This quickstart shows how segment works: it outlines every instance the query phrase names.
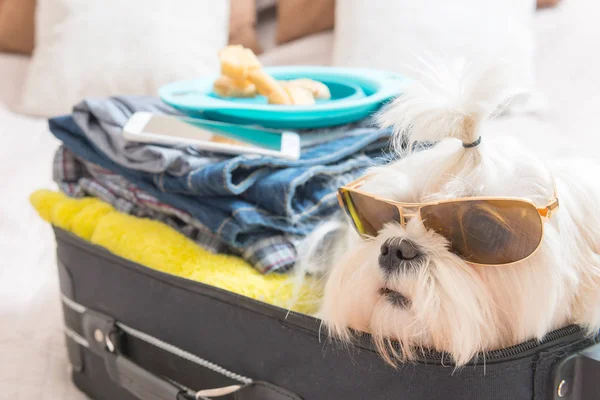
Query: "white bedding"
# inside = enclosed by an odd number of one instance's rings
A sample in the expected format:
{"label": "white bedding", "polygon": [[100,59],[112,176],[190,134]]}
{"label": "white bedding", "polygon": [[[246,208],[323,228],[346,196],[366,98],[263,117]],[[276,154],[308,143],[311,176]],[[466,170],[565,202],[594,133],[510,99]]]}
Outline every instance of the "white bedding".
{"label": "white bedding", "polygon": [[69,382],[68,366],[61,329],[62,319],[58,293],[53,239],[49,227],[39,219],[28,203],[28,195],[37,188],[51,188],[51,156],[58,143],[47,131],[46,120],[22,116],[9,111],[6,104],[14,104],[19,91],[28,61],[25,57],[0,55],[0,167],[0,295],[0,353],[3,359],[0,365],[0,398],[13,399],[86,399]]}
{"label": "white bedding", "polygon": [[[55,266],[54,244],[50,228],[38,218],[28,203],[27,196],[36,188],[52,188],[51,173],[51,156],[57,143],[47,131],[46,121],[15,114],[7,109],[7,104],[13,104],[22,84],[27,58],[0,54],[0,241],[0,356],[0,397],[15,399],[85,399],[70,383],[61,327],[61,318]],[[518,134],[529,146],[536,146],[543,156],[574,155],[596,156],[600,142],[595,116],[600,108],[600,56],[593,44],[600,35],[600,4],[592,1],[566,1],[557,9],[540,12],[536,16],[538,80],[540,88],[550,99],[549,110],[544,120],[532,117],[507,118],[493,124],[499,134]],[[328,64],[332,46],[331,34],[325,33],[272,50],[263,56],[265,64]]]}

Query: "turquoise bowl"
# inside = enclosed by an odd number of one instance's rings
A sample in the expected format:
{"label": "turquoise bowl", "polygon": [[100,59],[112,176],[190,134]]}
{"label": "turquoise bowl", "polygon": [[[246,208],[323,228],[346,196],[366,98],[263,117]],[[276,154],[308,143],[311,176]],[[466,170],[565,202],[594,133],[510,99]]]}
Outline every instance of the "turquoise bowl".
{"label": "turquoise bowl", "polygon": [[217,76],[193,80],[176,82],[160,88],[159,95],[164,102],[192,117],[209,119],[231,123],[260,125],[266,127],[280,129],[302,129],[319,128],[344,124],[356,121],[366,117],[379,109],[383,103],[399,94],[404,78],[400,75],[381,71],[366,69],[326,67],[288,66],[265,68],[266,71],[278,80],[286,80],[300,78],[308,78],[322,82],[328,86],[332,95],[330,100],[319,100],[313,105],[302,106],[288,105],[272,105],[267,103],[267,99],[262,96],[251,98],[222,98],[212,92],[212,85]]}

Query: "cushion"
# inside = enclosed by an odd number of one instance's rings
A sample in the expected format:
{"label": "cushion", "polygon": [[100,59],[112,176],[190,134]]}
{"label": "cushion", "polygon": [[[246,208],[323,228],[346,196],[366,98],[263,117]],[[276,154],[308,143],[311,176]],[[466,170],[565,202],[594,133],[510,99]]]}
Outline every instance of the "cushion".
{"label": "cushion", "polygon": [[23,53],[29,54],[33,50],[34,44],[34,20],[35,0],[0,0],[0,51]]}
{"label": "cushion", "polygon": [[219,71],[218,50],[227,44],[229,9],[229,2],[209,0],[130,0],[77,1],[67,0],[39,0],[36,12],[36,45],[21,100],[20,111],[32,114],[47,116],[68,113],[73,105],[88,96],[104,96],[124,93],[146,95],[155,95],[160,86],[176,80],[194,78]]}
{"label": "cushion", "polygon": [[280,0],[277,5],[277,26],[276,39],[278,44],[283,43],[309,35],[333,28],[334,23],[335,5],[335,0]]}
{"label": "cushion", "polygon": [[506,61],[512,70],[512,85],[526,89],[534,89],[534,41],[532,29],[532,21],[536,6],[536,0],[458,0],[441,2],[437,0],[401,0],[378,3],[368,0],[344,0],[336,4],[335,33],[333,65],[370,67],[399,72],[409,76],[422,66],[422,59],[441,60],[446,63],[458,58],[466,58],[475,63]]}
{"label": "cushion", "polygon": [[257,13],[255,0],[231,0],[230,7],[229,40],[229,44],[239,44],[251,49],[257,54],[261,51],[258,44],[256,28],[256,23]]}

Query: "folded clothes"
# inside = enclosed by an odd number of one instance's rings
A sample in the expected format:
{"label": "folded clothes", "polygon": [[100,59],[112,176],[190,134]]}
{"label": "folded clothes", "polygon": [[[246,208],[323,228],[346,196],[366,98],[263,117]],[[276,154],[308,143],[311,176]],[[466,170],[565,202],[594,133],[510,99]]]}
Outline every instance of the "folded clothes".
{"label": "folded clothes", "polygon": [[325,196],[332,193],[336,176],[353,173],[373,164],[372,156],[381,154],[381,150],[387,143],[390,130],[370,126],[368,121],[355,125],[302,133],[302,137],[311,133],[326,137],[334,132],[336,139],[304,148],[300,160],[288,160],[264,156],[244,155],[235,157],[195,151],[191,147],[173,148],[144,143],[134,143],[123,139],[122,128],[134,112],[143,111],[164,114],[179,114],[156,98],[148,97],[115,97],[99,99],[89,99],[74,107],[73,117],[84,137],[101,153],[121,166],[155,174],[155,182],[163,191],[198,196],[238,196],[275,215],[288,218],[291,223],[300,222],[305,218],[318,212],[318,208],[311,210]]}
{"label": "folded clothes", "polygon": [[294,282],[291,276],[280,274],[262,275],[240,258],[228,255],[212,254],[163,223],[143,218],[138,218],[115,211],[109,204],[95,198],[71,199],[60,193],[44,190],[39,190],[30,196],[31,203],[43,219],[88,241],[126,259],[163,272],[200,282],[281,307],[308,314],[314,313],[320,296],[320,289],[317,283],[309,279],[296,295]]}
{"label": "folded clothes", "polygon": [[[80,160],[71,152],[62,145],[55,153],[53,169],[53,178],[63,192],[72,197],[83,197],[90,196],[98,198],[111,205],[118,211],[135,216],[148,218],[163,222],[180,232],[211,252],[218,253],[226,253],[231,251],[230,247],[190,214],[182,210],[160,201],[134,185],[121,176],[94,164]],[[291,235],[280,235],[257,241],[251,248],[237,252],[262,273],[273,271],[284,272],[291,266],[295,258],[294,244],[302,238]]]}
{"label": "folded clothes", "polygon": [[[339,186],[359,176],[365,168],[378,162],[389,137],[389,131],[368,127],[336,128],[337,139],[306,147],[300,160],[294,161],[249,155],[230,157],[201,153],[188,148],[171,148],[125,141],[121,135],[122,126],[134,111],[174,113],[156,99],[127,97],[88,101],[77,106],[74,115],[50,119],[50,130],[78,157],[117,174],[159,201],[186,212],[237,253],[250,260],[249,254],[257,254],[270,239],[279,247],[280,254],[272,254],[274,261],[257,265],[258,269],[265,272],[291,266],[295,260],[295,240],[312,230],[318,221],[337,210],[335,191]],[[287,247],[281,244],[281,237],[287,237]]]}

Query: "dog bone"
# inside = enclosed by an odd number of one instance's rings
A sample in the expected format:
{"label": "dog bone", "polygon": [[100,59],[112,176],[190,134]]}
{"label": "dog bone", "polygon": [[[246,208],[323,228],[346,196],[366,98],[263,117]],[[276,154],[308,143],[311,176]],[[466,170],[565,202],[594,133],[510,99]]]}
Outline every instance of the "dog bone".
{"label": "dog bone", "polygon": [[279,81],[285,86],[295,86],[303,88],[309,90],[312,94],[315,99],[320,99],[327,100],[331,98],[331,94],[327,86],[321,82],[316,81],[308,78],[300,78],[296,79],[287,81]]}
{"label": "dog bone", "polygon": [[227,97],[251,97],[253,92],[250,85],[254,86],[256,92],[268,98],[269,104],[298,105],[309,105],[315,103],[315,98],[324,99],[330,98],[330,92],[326,85],[310,79],[300,79],[279,82],[263,70],[260,62],[254,53],[240,45],[230,45],[220,51],[219,56],[221,63],[221,71],[224,76],[214,82],[214,89],[217,94]]}
{"label": "dog bone", "polygon": [[315,104],[315,100],[313,96],[311,91],[302,87],[298,86],[291,85],[287,85],[283,87],[285,91],[289,97],[291,104],[296,105],[310,105]]}
{"label": "dog bone", "polygon": [[222,97],[245,98],[250,97],[254,97],[257,93],[256,86],[252,83],[246,80],[244,86],[239,86],[237,82],[228,76],[222,75],[214,82],[213,89],[215,93]]}
{"label": "dog bone", "polygon": [[284,89],[283,86],[272,77],[261,69],[251,71],[248,76],[249,81],[256,85],[258,93],[267,97],[270,104],[293,104],[290,97]]}
{"label": "dog bone", "polygon": [[219,52],[219,56],[221,63],[221,71],[223,75],[227,76],[235,81],[240,88],[248,81],[255,85],[257,92],[269,98],[270,104],[292,104],[290,97],[280,84],[263,70],[261,64],[258,59],[252,51],[240,45],[231,45],[226,47]]}
{"label": "dog bone", "polygon": [[221,71],[223,75],[227,76],[236,81],[238,86],[243,87],[248,79],[249,74],[253,71],[262,69],[262,65],[254,53],[249,49],[247,49],[240,45],[230,45],[219,51],[219,58],[221,62]]}

